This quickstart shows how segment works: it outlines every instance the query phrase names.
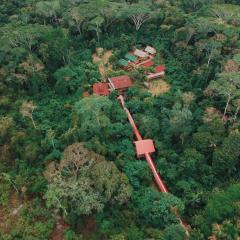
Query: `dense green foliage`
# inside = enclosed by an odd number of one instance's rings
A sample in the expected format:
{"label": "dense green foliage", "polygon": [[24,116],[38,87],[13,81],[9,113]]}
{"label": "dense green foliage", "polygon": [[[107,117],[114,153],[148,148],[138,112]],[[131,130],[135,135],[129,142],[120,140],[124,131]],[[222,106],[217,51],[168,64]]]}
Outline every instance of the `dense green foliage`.
{"label": "dense green foliage", "polygon": [[[147,239],[164,240],[187,239],[174,213],[175,208],[190,227],[190,239],[197,240],[209,239],[238,240],[240,235],[240,188],[239,184],[240,152],[239,112],[240,108],[240,4],[238,0],[58,0],[49,1],[30,0],[2,0],[0,6],[0,219],[0,235],[0,239],[6,240],[21,239],[52,239],[61,220],[66,226],[62,227],[62,235],[66,240],[89,239],[133,240]],[[165,63],[167,68],[165,80],[171,85],[170,91],[153,97],[142,85],[145,70],[136,70],[130,73],[136,84],[126,92],[126,103],[134,117],[144,138],[153,138],[157,150],[153,157],[162,176],[171,193],[166,195],[155,191],[151,173],[146,162],[136,157],[133,143],[134,137],[126,116],[116,99],[116,92],[111,93],[109,97],[85,96],[85,92],[92,94],[92,84],[102,80],[97,63],[93,61],[92,54],[99,48],[112,51],[110,62],[112,69],[105,76],[116,76],[125,72],[119,69],[118,60],[135,47],[142,48],[149,44],[157,49],[156,63]]]}

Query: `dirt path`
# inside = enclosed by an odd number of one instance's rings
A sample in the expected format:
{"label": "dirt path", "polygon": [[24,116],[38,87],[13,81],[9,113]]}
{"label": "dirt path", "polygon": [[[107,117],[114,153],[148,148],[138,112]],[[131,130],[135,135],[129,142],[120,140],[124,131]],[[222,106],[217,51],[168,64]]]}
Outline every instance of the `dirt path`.
{"label": "dirt path", "polygon": [[165,93],[169,91],[171,87],[171,85],[165,81],[161,79],[155,79],[157,80],[153,80],[150,82],[149,91],[150,92],[155,96],[161,94]]}
{"label": "dirt path", "polygon": [[64,240],[64,233],[67,228],[68,228],[68,224],[62,219],[58,219],[56,222],[56,225],[51,235],[51,239],[54,240]]}
{"label": "dirt path", "polygon": [[104,52],[103,56],[100,57],[99,58],[95,52],[92,56],[93,60],[93,62],[99,65],[99,71],[103,79],[105,79],[106,73],[107,71],[112,69],[112,65],[110,63],[107,68],[105,65],[109,63],[109,60],[112,55],[112,51],[110,50]]}

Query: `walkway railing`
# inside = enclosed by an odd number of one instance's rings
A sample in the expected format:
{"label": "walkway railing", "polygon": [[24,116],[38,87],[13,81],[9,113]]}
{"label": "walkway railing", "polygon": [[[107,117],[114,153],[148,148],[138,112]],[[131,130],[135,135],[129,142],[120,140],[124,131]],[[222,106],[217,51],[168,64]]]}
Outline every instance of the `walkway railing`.
{"label": "walkway railing", "polygon": [[[155,180],[155,182],[157,185],[159,190],[164,193],[169,193],[169,192],[160,175],[157,170],[155,165],[150,155],[150,153],[145,153],[145,157],[148,164],[151,170]],[[124,99],[122,95],[121,94],[118,98],[118,99],[120,102],[127,115],[129,121],[132,127],[137,140],[139,141],[143,140],[143,139],[138,129],[132,116],[130,112],[125,105],[125,103]],[[180,225],[184,228],[185,231],[187,236],[189,236],[189,233],[187,227],[183,222],[178,213],[177,209],[174,209],[173,211],[179,221]]]}

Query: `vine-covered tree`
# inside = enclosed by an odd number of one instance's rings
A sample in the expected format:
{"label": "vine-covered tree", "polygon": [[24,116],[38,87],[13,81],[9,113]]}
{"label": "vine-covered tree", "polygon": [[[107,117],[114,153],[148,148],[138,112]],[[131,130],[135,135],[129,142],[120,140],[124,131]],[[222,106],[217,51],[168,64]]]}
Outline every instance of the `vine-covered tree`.
{"label": "vine-covered tree", "polygon": [[82,143],[76,143],[69,146],[65,149],[62,160],[55,166],[57,167],[47,174],[49,182],[48,189],[45,195],[48,206],[64,213],[65,214],[88,215],[94,212],[98,212],[102,210],[106,204],[112,204],[121,205],[124,203],[128,202],[129,198],[131,195],[131,186],[129,185],[127,177],[119,171],[113,162],[109,162],[99,155],[86,149]]}

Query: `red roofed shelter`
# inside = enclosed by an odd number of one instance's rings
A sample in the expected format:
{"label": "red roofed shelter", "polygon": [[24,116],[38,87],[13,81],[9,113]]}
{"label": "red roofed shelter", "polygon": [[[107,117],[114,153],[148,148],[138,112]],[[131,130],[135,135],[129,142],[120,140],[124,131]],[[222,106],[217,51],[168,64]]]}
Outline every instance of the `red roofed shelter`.
{"label": "red roofed shelter", "polygon": [[144,67],[150,67],[154,65],[154,62],[151,60],[149,60],[142,64]]}
{"label": "red roofed shelter", "polygon": [[156,67],[155,68],[155,73],[150,73],[147,75],[147,79],[150,80],[163,77],[165,76],[165,72],[166,68],[165,65],[160,65]]}
{"label": "red roofed shelter", "polygon": [[157,73],[161,72],[165,72],[166,68],[165,65],[160,65],[155,67],[155,72]]}
{"label": "red roofed shelter", "polygon": [[140,157],[145,156],[145,154],[150,153],[151,153],[155,152],[155,148],[153,142],[154,141],[150,139],[146,139],[144,140],[136,141],[134,142],[136,147],[137,156]]}
{"label": "red roofed shelter", "polygon": [[108,96],[109,94],[109,88],[108,83],[102,83],[98,82],[100,83],[95,83],[93,86],[93,93],[97,95],[99,95]]}
{"label": "red roofed shelter", "polygon": [[84,92],[83,93],[83,97],[89,97],[91,95],[86,91]]}
{"label": "red roofed shelter", "polygon": [[125,75],[123,75],[121,76],[116,77],[108,78],[110,87],[112,90],[118,90],[120,92],[126,91],[125,90],[133,85],[132,81],[129,76]]}

